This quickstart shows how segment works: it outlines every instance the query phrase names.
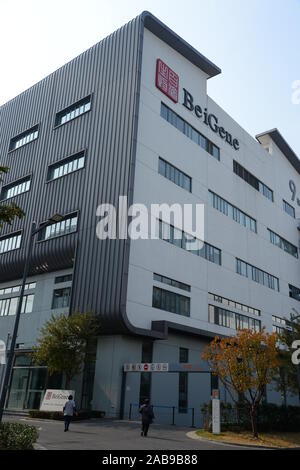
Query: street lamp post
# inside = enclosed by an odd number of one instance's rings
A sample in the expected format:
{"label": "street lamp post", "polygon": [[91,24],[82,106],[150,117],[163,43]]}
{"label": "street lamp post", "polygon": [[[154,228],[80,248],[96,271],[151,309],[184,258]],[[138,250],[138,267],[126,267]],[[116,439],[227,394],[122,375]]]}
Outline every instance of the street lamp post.
{"label": "street lamp post", "polygon": [[32,225],[27,248],[23,277],[16,313],[14,326],[13,333],[11,338],[10,351],[8,357],[1,394],[0,403],[0,424],[2,420],[5,403],[13,362],[19,324],[23,301],[25,287],[26,281],[29,271],[30,263],[30,259],[34,240],[34,236],[47,226],[60,222],[63,218],[60,214],[55,214],[45,222],[37,228],[36,222],[33,222]]}
{"label": "street lamp post", "polygon": [[[295,327],[294,323],[296,319],[297,320],[300,319],[300,315],[299,314],[295,315],[291,313],[290,316],[290,321],[292,328],[292,332],[295,339]],[[299,392],[299,401],[300,399],[300,365],[298,364],[296,365],[297,371],[298,386]]]}

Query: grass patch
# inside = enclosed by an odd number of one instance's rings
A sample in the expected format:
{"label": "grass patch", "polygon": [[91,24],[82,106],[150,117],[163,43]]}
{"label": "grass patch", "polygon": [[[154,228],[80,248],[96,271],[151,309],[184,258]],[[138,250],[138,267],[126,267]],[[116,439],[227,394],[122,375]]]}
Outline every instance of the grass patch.
{"label": "grass patch", "polygon": [[211,440],[227,443],[246,445],[252,445],[265,447],[280,448],[291,448],[300,447],[300,432],[288,432],[282,433],[278,432],[270,433],[260,433],[258,439],[253,438],[252,434],[249,432],[242,432],[238,433],[227,431],[228,432],[223,432],[219,435],[214,435],[207,431],[202,430],[198,430],[196,433],[199,437]]}

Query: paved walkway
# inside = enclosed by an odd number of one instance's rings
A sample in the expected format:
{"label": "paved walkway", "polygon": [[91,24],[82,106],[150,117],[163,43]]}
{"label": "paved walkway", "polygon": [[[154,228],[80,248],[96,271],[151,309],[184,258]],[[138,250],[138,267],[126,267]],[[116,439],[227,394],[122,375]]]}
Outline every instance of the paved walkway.
{"label": "paved walkway", "polygon": [[37,426],[38,427],[40,436],[38,442],[39,446],[48,450],[149,450],[206,450],[243,449],[239,447],[230,446],[198,440],[190,439],[187,434],[192,428],[181,428],[170,426],[165,426],[155,425],[151,426],[148,437],[146,438],[140,436],[140,424],[136,422],[122,421],[104,419],[100,420],[91,420],[71,423],[70,432],[63,433],[63,422],[46,420],[34,420],[27,418],[9,417],[8,415],[5,420],[21,422]]}

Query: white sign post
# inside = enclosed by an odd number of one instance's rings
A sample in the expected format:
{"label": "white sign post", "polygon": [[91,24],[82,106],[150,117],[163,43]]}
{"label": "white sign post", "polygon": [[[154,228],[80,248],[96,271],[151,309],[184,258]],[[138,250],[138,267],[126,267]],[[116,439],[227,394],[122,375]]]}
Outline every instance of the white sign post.
{"label": "white sign post", "polygon": [[57,412],[62,412],[65,404],[68,400],[69,395],[75,396],[75,392],[70,390],[46,390],[42,403],[40,407],[40,411]]}
{"label": "white sign post", "polygon": [[212,433],[215,434],[220,434],[221,430],[221,422],[220,409],[220,405],[219,390],[213,390],[212,399]]}
{"label": "white sign post", "polygon": [[4,341],[0,340],[0,365],[5,365],[6,363],[6,345]]}

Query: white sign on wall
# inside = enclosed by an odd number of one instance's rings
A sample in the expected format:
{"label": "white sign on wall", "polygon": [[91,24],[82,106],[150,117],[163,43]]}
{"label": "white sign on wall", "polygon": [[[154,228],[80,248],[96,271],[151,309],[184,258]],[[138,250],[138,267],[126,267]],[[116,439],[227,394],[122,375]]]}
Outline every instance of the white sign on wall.
{"label": "white sign on wall", "polygon": [[46,390],[42,403],[40,407],[40,411],[44,411],[61,412],[63,411],[63,408],[68,399],[69,395],[75,396],[75,392],[71,390]]}
{"label": "white sign on wall", "polygon": [[168,372],[169,368],[169,364],[167,363],[126,363],[128,364],[124,364],[124,372]]}

